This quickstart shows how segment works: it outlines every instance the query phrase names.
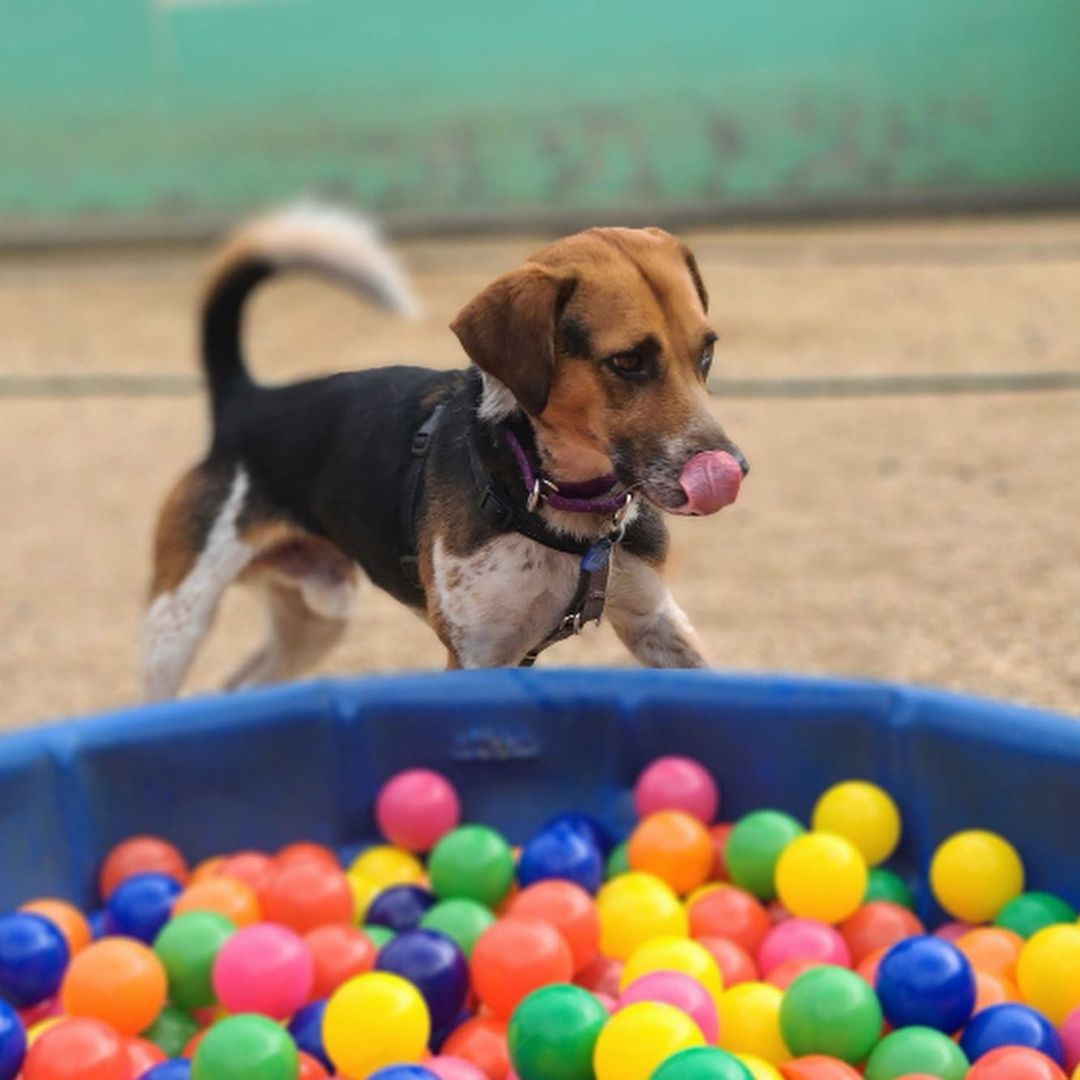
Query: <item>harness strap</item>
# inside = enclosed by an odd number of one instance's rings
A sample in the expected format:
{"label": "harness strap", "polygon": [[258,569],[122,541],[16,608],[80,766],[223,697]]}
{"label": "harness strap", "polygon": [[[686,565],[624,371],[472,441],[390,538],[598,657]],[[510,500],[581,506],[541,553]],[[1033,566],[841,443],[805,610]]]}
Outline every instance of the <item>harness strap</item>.
{"label": "harness strap", "polygon": [[439,403],[413,436],[411,447],[411,457],[406,476],[402,502],[402,524],[403,554],[398,558],[403,575],[415,586],[420,586],[418,555],[418,532],[420,503],[423,490],[424,468],[433,433],[445,408],[445,403]]}

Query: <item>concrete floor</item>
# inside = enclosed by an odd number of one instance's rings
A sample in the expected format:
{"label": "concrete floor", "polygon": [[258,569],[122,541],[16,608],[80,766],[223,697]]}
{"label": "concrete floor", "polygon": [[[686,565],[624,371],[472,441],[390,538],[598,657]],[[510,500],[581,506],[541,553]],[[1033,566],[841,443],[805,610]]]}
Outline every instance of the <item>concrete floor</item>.
{"label": "concrete floor", "polygon": [[[713,519],[675,522],[671,583],[722,669],[780,669],[928,683],[1080,713],[1080,392],[715,399],[717,413],[754,464],[739,504]],[[132,702],[137,694],[136,649],[152,519],[167,485],[202,452],[206,436],[203,401],[195,394],[122,398],[86,393],[28,397],[13,376],[188,375],[194,370],[193,311],[205,252],[173,251],[61,254],[0,258],[0,396],[0,578],[0,726],[12,727]],[[1080,370],[1080,219],[1050,219],[701,233],[687,237],[699,255],[721,337],[717,375],[740,379]],[[417,324],[398,325],[324,285],[297,281],[272,285],[254,303],[249,353],[267,380],[401,360],[453,367],[463,360],[446,324],[462,302],[538,244],[531,238],[409,244],[402,251],[429,313]],[[442,666],[443,653],[429,630],[383,595],[368,593],[348,638],[322,669],[334,673]],[[189,689],[211,688],[258,641],[259,615],[251,596],[230,595]],[[544,664],[624,663],[619,642],[606,628],[554,649]]]}

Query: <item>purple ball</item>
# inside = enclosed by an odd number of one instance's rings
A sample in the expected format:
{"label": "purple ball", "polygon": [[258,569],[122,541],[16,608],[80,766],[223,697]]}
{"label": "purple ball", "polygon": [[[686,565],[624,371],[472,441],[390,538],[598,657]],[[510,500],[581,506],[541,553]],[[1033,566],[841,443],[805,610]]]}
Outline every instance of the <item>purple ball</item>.
{"label": "purple ball", "polygon": [[468,965],[462,952],[450,938],[438,932],[427,930],[412,930],[401,933],[381,949],[376,960],[376,970],[396,974],[413,984],[417,988],[428,1007],[432,1026],[436,1031],[450,1024],[463,1008],[469,989],[469,974]]}
{"label": "purple ball", "polygon": [[372,901],[363,920],[368,924],[384,926],[398,933],[418,928],[421,918],[435,904],[435,896],[429,891],[417,885],[401,885],[388,888],[378,893]]}

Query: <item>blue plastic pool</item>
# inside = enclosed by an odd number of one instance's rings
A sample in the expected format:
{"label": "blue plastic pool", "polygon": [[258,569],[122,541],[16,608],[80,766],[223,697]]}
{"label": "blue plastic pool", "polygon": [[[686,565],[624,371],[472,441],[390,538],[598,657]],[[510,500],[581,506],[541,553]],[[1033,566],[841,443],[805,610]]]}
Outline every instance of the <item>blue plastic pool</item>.
{"label": "blue plastic pool", "polygon": [[894,866],[909,875],[924,867],[935,844],[957,828],[984,827],[1000,831],[1020,847],[1032,888],[1048,888],[1080,904],[1080,723],[1062,716],[971,698],[877,684],[642,671],[497,671],[306,683],[262,692],[146,707],[6,736],[0,743],[0,911],[34,895],[62,895],[89,905],[99,859],[114,843],[137,831],[164,834],[193,858],[241,847],[271,847],[302,837],[346,848],[373,839],[372,801],[380,782],[403,767],[423,765],[443,770],[461,787],[467,818],[494,824],[518,841],[558,809],[579,808],[622,828],[631,821],[630,787],[641,768],[660,753],[684,753],[700,759],[721,781],[725,819],[762,805],[780,807],[806,819],[817,794],[835,780],[860,776],[881,783],[898,798],[906,833]]}

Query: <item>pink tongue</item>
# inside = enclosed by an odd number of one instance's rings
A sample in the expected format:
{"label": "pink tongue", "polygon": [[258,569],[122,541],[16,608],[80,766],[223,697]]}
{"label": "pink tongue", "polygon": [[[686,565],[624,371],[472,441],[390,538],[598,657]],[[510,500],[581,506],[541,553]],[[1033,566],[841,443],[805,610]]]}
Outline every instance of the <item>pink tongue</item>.
{"label": "pink tongue", "polygon": [[695,455],[685,465],[680,476],[680,484],[686,496],[686,503],[674,512],[685,514],[705,515],[714,513],[734,502],[738,494],[742,478],[742,471],[739,464],[731,454],[725,451],[710,451]]}

